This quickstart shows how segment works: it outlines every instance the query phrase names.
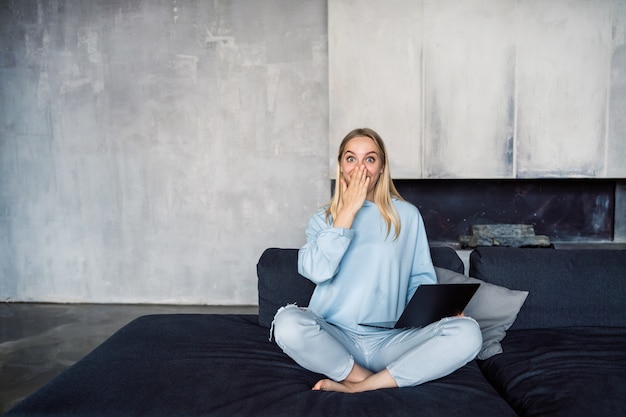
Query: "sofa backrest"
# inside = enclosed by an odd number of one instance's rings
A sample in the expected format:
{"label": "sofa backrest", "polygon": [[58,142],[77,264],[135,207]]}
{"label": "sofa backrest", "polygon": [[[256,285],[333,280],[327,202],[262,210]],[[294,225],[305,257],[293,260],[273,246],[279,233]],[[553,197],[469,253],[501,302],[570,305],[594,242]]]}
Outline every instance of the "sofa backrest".
{"label": "sofa backrest", "polygon": [[[315,286],[311,281],[301,276],[297,271],[297,265],[298,249],[268,248],[262,254],[257,265],[259,312],[259,324],[266,327],[270,327],[276,312],[279,308],[288,304],[294,303],[300,306],[307,306]],[[464,273],[464,265],[454,249],[447,247],[431,247],[431,255],[434,265],[439,267],[453,270],[460,273]]]}
{"label": "sofa backrest", "polygon": [[581,326],[626,326],[626,250],[594,249],[556,249],[493,247],[476,248],[470,255],[469,276],[512,289],[527,290],[529,294],[511,329],[547,328]]}

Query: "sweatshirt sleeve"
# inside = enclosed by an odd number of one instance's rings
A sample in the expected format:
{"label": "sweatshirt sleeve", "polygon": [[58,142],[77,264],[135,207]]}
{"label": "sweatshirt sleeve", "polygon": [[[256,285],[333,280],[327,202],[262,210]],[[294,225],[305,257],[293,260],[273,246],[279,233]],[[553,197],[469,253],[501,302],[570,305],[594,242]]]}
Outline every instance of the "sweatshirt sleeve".
{"label": "sweatshirt sleeve", "polygon": [[351,242],[354,235],[354,231],[350,229],[336,228],[326,222],[325,217],[325,212],[322,210],[313,215],[309,220],[306,230],[307,243],[298,251],[298,272],[305,277],[318,284],[331,279],[336,275],[341,261]]}
{"label": "sweatshirt sleeve", "polygon": [[413,264],[412,264],[406,303],[411,299],[417,288],[421,284],[433,284],[437,283],[436,273],[433,265],[426,233],[425,228],[421,214],[418,213],[416,240],[415,253],[413,257]]}

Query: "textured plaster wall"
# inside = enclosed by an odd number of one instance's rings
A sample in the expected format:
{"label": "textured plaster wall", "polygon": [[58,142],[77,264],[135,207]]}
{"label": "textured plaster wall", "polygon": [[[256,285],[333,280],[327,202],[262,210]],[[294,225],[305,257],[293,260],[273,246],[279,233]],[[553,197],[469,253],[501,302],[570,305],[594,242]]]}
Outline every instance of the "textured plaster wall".
{"label": "textured plaster wall", "polygon": [[0,299],[18,301],[256,304],[256,262],[264,249],[271,246],[299,247],[304,239],[303,230],[308,216],[329,197],[326,169],[328,150],[327,14],[325,1],[282,0],[160,1],[5,0],[0,3]]}
{"label": "textured plaster wall", "polygon": [[[362,1],[329,0],[330,148],[335,148],[346,128],[354,124],[368,124],[380,131],[391,149],[393,176],[400,178],[559,178],[582,177],[621,178],[626,176],[626,36],[626,0],[417,0]],[[334,176],[334,161],[329,157],[329,173]]]}
{"label": "textured plaster wall", "polygon": [[391,0],[383,2],[376,0],[340,1],[330,0],[328,5],[330,88],[329,100],[330,110],[330,152],[328,161],[330,176],[334,177],[336,170],[336,152],[340,142],[347,132],[356,127],[372,127],[384,138],[391,156],[392,174],[397,178],[417,178],[421,165],[422,144],[420,140],[422,125],[422,61],[423,27],[421,1],[409,0]]}

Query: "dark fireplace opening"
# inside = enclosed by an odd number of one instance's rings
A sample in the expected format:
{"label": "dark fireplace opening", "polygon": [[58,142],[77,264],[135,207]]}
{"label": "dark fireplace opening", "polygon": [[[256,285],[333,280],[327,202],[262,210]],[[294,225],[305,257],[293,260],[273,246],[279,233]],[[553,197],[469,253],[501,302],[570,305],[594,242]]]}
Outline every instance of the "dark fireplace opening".
{"label": "dark fireplace opening", "polygon": [[[588,244],[626,242],[626,182],[617,179],[410,179],[394,180],[397,189],[404,198],[418,207],[423,217],[430,243],[460,245],[460,236],[470,235],[472,225],[493,224],[532,225],[536,235],[545,235],[554,243],[584,243]],[[331,180],[331,193],[334,188],[334,180]]]}
{"label": "dark fireplace opening", "polygon": [[534,226],[535,234],[548,236],[552,242],[605,242],[614,240],[616,180],[579,179],[447,180],[394,180],[395,185],[402,196],[417,206],[422,214],[430,242],[459,243],[459,236],[471,234],[471,225],[484,224],[524,224]]}

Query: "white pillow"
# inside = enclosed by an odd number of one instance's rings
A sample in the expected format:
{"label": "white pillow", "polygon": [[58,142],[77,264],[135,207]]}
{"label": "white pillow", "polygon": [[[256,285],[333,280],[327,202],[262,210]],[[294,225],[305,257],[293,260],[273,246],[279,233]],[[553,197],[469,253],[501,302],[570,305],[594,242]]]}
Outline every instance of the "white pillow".
{"label": "white pillow", "polygon": [[478,322],[483,336],[483,346],[476,358],[483,360],[502,352],[501,341],[506,337],[506,332],[514,322],[528,295],[528,291],[513,290],[492,284],[443,268],[435,267],[438,282],[443,284],[460,283],[477,283],[481,284],[479,288],[467,306],[464,311],[465,315],[473,318]]}

